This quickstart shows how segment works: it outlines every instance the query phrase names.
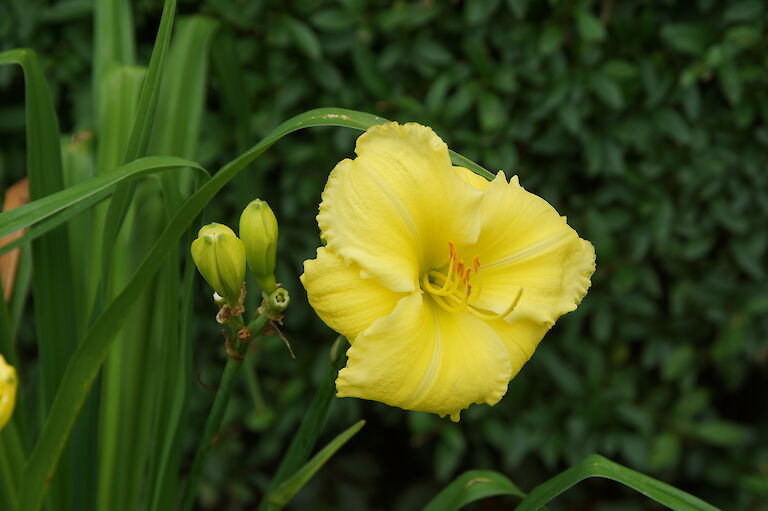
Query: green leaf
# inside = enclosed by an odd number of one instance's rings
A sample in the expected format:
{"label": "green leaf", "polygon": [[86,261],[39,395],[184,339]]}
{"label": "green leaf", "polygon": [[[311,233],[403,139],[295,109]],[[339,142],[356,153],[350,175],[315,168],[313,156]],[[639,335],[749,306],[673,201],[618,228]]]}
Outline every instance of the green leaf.
{"label": "green leaf", "polygon": [[471,25],[479,24],[490,18],[498,8],[499,4],[499,0],[465,0],[464,5],[465,9],[464,14],[466,22]]}
{"label": "green leaf", "polygon": [[466,441],[460,429],[456,427],[451,427],[442,431],[440,438],[435,449],[434,460],[435,472],[436,478],[440,481],[444,481],[454,474],[460,463],[466,451]]}
{"label": "green leaf", "polygon": [[283,508],[304,486],[319,469],[350,439],[364,426],[365,420],[360,420],[336,437],[325,447],[292,476],[271,492],[267,497],[269,511],[277,511]]}
{"label": "green leaf", "polygon": [[730,447],[743,445],[747,443],[753,436],[752,432],[748,429],[741,425],[730,421],[712,419],[714,420],[703,421],[686,428],[686,432],[695,438],[715,446],[724,447]]}
{"label": "green leaf", "polygon": [[[205,98],[210,44],[219,25],[216,20],[202,16],[193,16],[181,19],[177,25],[164,74],[163,83],[156,111],[152,134],[147,150],[147,154],[172,155],[187,158],[195,158],[200,134]],[[189,173],[179,174],[166,173],[161,176],[164,194],[169,208],[174,210],[181,201],[181,196],[186,196],[191,192],[194,175]]]}
{"label": "green leaf", "polygon": [[103,197],[102,193],[107,192],[116,185],[130,179],[170,169],[185,168],[191,168],[207,176],[207,172],[195,162],[180,158],[164,156],[152,156],[135,160],[116,169],[112,172],[99,175],[79,184],[6,212],[0,213],[0,238],[16,231],[33,225],[55,214],[94,196]]}
{"label": "green leaf", "polygon": [[719,511],[715,507],[683,491],[645,475],[613,462],[599,455],[590,455],[582,461],[533,489],[514,510],[517,511],[536,511],[556,497],[584,479],[595,477],[607,478],[621,483],[643,494],[647,497],[675,511]]}
{"label": "green leaf", "polygon": [[701,24],[689,23],[680,23],[678,24],[668,24],[663,26],[661,30],[661,38],[671,47],[681,52],[693,55],[698,55],[705,51],[712,37],[707,26]]}
{"label": "green leaf", "polygon": [[686,144],[690,143],[691,137],[691,132],[687,122],[684,119],[676,110],[669,108],[666,108],[656,111],[653,117],[654,123],[656,127],[660,132],[664,133],[677,142],[681,144]]}
{"label": "green leaf", "polygon": [[[169,45],[176,7],[176,0],[165,0],[159,28],[146,75],[144,79],[138,101],[136,117],[132,127],[129,142],[122,162],[128,162],[146,154],[152,130],[167,50]],[[110,202],[102,238],[102,272],[105,271],[120,228],[127,212],[135,190],[135,184],[129,183],[117,189]]]}
{"label": "green leaf", "polygon": [[576,23],[580,36],[586,41],[594,42],[604,40],[606,37],[606,32],[605,28],[595,16],[586,10],[579,10],[576,14]]}
{"label": "green leaf", "polygon": [[[183,354],[192,349],[191,339],[180,336],[178,290],[181,285],[177,267],[178,253],[169,254],[167,266],[159,273],[154,293],[159,297],[153,307],[162,318],[162,326],[156,325],[139,333],[139,337],[147,339],[156,346],[153,353],[137,357],[139,361],[129,379],[133,381],[154,378],[154,383],[142,385],[136,400],[146,405],[138,407],[124,406],[118,408],[115,414],[119,423],[132,425],[128,430],[145,432],[131,440],[132,444],[151,446],[140,453],[148,462],[134,456],[130,462],[118,459],[112,466],[116,483],[128,498],[119,500],[129,500],[146,488],[153,510],[169,509],[176,495],[182,458],[180,444],[186,422],[187,398],[192,362]],[[205,100],[210,46],[220,23],[216,20],[202,15],[179,18],[173,35],[148,152],[152,154],[169,154],[189,158],[197,157]],[[192,191],[198,176],[185,172],[174,171],[161,174],[162,193],[165,200],[162,206],[173,212]],[[118,397],[125,385],[118,381],[109,395]],[[109,359],[110,369],[125,365],[125,361]],[[134,509],[139,503],[122,504],[122,509]],[[153,220],[165,221],[164,214],[157,214]],[[125,442],[125,436],[118,433],[116,442]],[[240,108],[244,108],[243,95],[240,88]]]}
{"label": "green leaf", "polygon": [[490,92],[485,91],[479,96],[478,112],[480,123],[482,130],[486,132],[495,132],[501,129],[507,121],[507,114],[505,106],[498,96]]}
{"label": "green leaf", "polygon": [[497,64],[491,56],[488,47],[488,42],[482,34],[478,34],[465,37],[462,44],[463,51],[467,56],[472,65],[480,75],[488,75],[497,69]]}
{"label": "green leaf", "polygon": [[340,32],[351,29],[355,22],[354,16],[346,10],[338,8],[325,8],[312,14],[310,20],[313,25],[323,30]]}
{"label": "green leaf", "polygon": [[743,93],[743,88],[740,75],[737,67],[730,62],[728,62],[720,67],[717,72],[718,82],[723,93],[731,105],[737,105],[741,100]]}
{"label": "green leaf", "polygon": [[148,147],[148,154],[172,155],[184,158],[195,158],[195,150],[199,136],[205,94],[209,47],[214,34],[219,25],[218,21],[204,16],[192,16],[178,20],[164,73],[163,83],[156,111],[156,121],[152,128],[152,135]]}
{"label": "green leaf", "polygon": [[614,110],[621,110],[624,105],[623,95],[620,87],[612,80],[604,75],[596,74],[591,77],[590,86],[597,97]]}
{"label": "green leaf", "polygon": [[[175,395],[171,401],[165,426],[159,426],[165,434],[161,442],[162,447],[157,458],[157,476],[151,481],[154,488],[152,492],[150,511],[157,511],[171,509],[176,501],[179,475],[178,468],[182,460],[182,443],[185,436],[186,418],[188,414],[187,396],[189,392],[190,371],[193,348],[192,336],[190,332],[192,321],[192,306],[194,299],[193,283],[197,270],[191,257],[191,253],[186,251],[185,269],[182,281],[183,288],[181,309],[179,313],[179,332],[176,345],[169,348],[181,362],[180,368],[177,372],[175,379],[171,379],[170,389]],[[178,302],[171,298],[170,304],[176,305]],[[174,296],[177,288],[171,288],[171,292]],[[168,321],[168,327],[173,328],[173,323]],[[189,235],[195,231],[193,227]],[[245,360],[252,360],[251,356]]]}
{"label": "green leaf", "polygon": [[439,43],[428,37],[424,36],[417,39],[412,49],[414,57],[420,61],[436,65],[446,65],[452,61],[453,56],[449,50]]}
{"label": "green leaf", "polygon": [[[47,233],[32,244],[32,255],[34,279],[32,283],[35,300],[35,329],[40,362],[41,405],[44,412],[50,407],[65,370],[65,364],[76,345],[76,322],[79,297],[75,295],[71,272],[59,268],[71,268],[68,232],[63,226]],[[59,128],[52,97],[36,55],[32,50],[21,49],[0,53],[0,64],[17,64],[22,67],[25,79],[26,136],[27,140],[27,168],[30,198],[34,200],[59,191],[64,187]],[[68,464],[49,483],[59,499],[67,499],[71,482]]]}
{"label": "green leaf", "polygon": [[27,229],[23,236],[8,244],[0,247],[0,254],[4,253],[38,238],[58,226],[67,222],[100,202],[109,196],[110,191],[108,190],[95,194],[90,197],[76,203],[65,210],[36,223],[32,227]]}
{"label": "green leaf", "polygon": [[765,258],[768,245],[768,233],[762,229],[748,235],[734,238],[728,248],[739,267],[748,275],[756,281],[761,281],[765,278],[766,274]]}
{"label": "green leaf", "polygon": [[754,26],[750,25],[741,25],[730,28],[725,35],[724,40],[732,42],[740,48],[747,48],[755,45],[759,43],[762,37],[762,33],[761,30]]}
{"label": "green leaf", "polygon": [[486,470],[472,470],[464,473],[458,477],[433,498],[422,511],[455,511],[472,502],[490,497],[502,495],[509,495],[522,498],[526,495],[505,476],[497,472]]}
{"label": "green leaf", "polygon": [[316,60],[322,56],[322,49],[319,40],[313,30],[303,22],[290,16],[286,16],[283,21],[296,47],[297,47],[311,59]]}
{"label": "green leaf", "polygon": [[359,80],[373,95],[382,99],[389,98],[391,87],[386,78],[379,68],[376,57],[367,44],[358,41],[354,46],[352,55],[354,64]]}
{"label": "green leaf", "polygon": [[446,103],[443,112],[443,116],[448,120],[453,121],[465,115],[473,105],[476,99],[475,88],[470,84],[462,83],[456,92],[453,93]]}
{"label": "green leaf", "polygon": [[146,69],[138,66],[118,65],[113,65],[103,75],[98,85],[100,102],[95,106],[98,113],[96,120],[97,149],[95,174],[105,173],[124,163],[124,157],[130,135],[132,125],[136,115],[136,110],[139,94],[146,75]]}
{"label": "green leaf", "polygon": [[94,3],[94,34],[93,77],[94,105],[97,110],[97,116],[104,113],[98,110],[101,93],[101,82],[107,71],[114,65],[120,65],[129,66],[134,64],[135,52],[133,21],[129,0],[103,0]]}
{"label": "green leaf", "polygon": [[764,3],[760,0],[744,0],[735,2],[729,4],[724,13],[724,20],[727,22],[751,22],[760,19],[763,13]]}
{"label": "green leaf", "polygon": [[681,450],[680,440],[677,434],[669,432],[663,432],[655,438],[650,451],[648,459],[648,464],[651,469],[656,471],[673,469],[679,461]]}
{"label": "green leaf", "polygon": [[446,73],[440,75],[437,79],[433,81],[425,97],[425,104],[428,111],[435,113],[441,111],[444,106],[447,94],[452,81],[450,74]]}
{"label": "green leaf", "polygon": [[[308,458],[319,436],[323,430],[335,392],[335,380],[339,370],[343,365],[346,359],[344,354],[347,343],[346,339],[339,336],[331,349],[331,363],[326,367],[326,372],[313,398],[298,430],[293,436],[290,446],[283,456],[276,472],[269,486],[268,493],[284,482],[291,474],[296,472]],[[266,511],[268,504],[267,499],[263,499],[258,509]]]}
{"label": "green leaf", "polygon": [[559,26],[554,24],[547,24],[539,37],[538,46],[540,52],[544,55],[550,54],[558,50],[562,45],[564,38],[563,32]]}
{"label": "green leaf", "polygon": [[40,20],[47,23],[60,23],[77,21],[82,18],[89,18],[93,11],[93,3],[88,0],[63,0],[52,5],[43,12]]}
{"label": "green leaf", "polygon": [[628,80],[632,80],[636,78],[638,74],[638,71],[636,66],[628,61],[623,59],[613,59],[606,62],[601,68],[603,74],[615,80],[623,81]]}
{"label": "green leaf", "polygon": [[[0,505],[4,505],[3,509],[15,509],[20,475],[18,468],[25,462],[25,453],[23,437],[18,432],[25,432],[24,424],[26,417],[26,409],[23,397],[18,397],[16,407],[10,420],[0,432]],[[10,315],[5,303],[3,301],[0,305],[0,352],[9,364],[15,366],[18,374],[23,374],[24,369],[19,363],[16,353]]]}
{"label": "green leaf", "polygon": [[236,40],[231,31],[221,27],[214,37],[211,51],[213,56],[212,65],[220,87],[220,94],[225,111],[234,120],[237,145],[238,150],[245,150],[250,142],[250,117],[251,113],[250,96],[247,91],[246,77],[237,48]]}

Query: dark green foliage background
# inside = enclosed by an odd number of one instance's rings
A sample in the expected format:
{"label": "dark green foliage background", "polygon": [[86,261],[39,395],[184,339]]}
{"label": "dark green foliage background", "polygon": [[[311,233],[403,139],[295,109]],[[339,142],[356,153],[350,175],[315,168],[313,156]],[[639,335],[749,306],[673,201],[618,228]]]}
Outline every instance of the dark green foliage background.
{"label": "dark green foliage background", "polygon": [[[234,43],[234,57],[244,68],[238,104],[228,103],[214,62],[211,68],[209,105],[197,159],[213,170],[289,116],[317,106],[340,106],[431,125],[454,149],[490,169],[519,175],[523,186],[549,200],[597,250],[598,266],[590,292],[579,309],[560,320],[496,407],[473,406],[459,424],[374,403],[340,399],[333,407],[327,437],[363,416],[370,423],[295,500],[294,509],[416,509],[464,468],[496,468],[527,490],[588,453],[597,452],[694,493],[727,510],[768,509],[768,79],[767,8],[763,1],[553,1],[270,1],[207,0],[180,3],[181,14],[208,14],[224,23],[216,44]],[[279,277],[295,298],[285,328],[299,359],[291,362],[278,339],[270,339],[261,348],[259,378],[267,405],[257,407],[244,385],[209,464],[203,490],[206,509],[251,509],[302,416],[335,335],[311,314],[297,276],[319,242],[314,217],[326,176],[336,162],[352,153],[357,134],[337,128],[297,134],[276,146],[231,185],[209,209],[209,217],[234,226],[241,207],[257,196],[269,200],[280,219]],[[40,53],[56,95],[64,131],[90,130],[91,2],[71,0],[53,4],[4,0],[0,4],[0,49],[29,45]],[[5,187],[24,173],[23,90],[20,74],[0,69],[0,169]],[[608,482],[590,482],[562,497],[551,509],[608,510],[657,509]],[[218,378],[223,352],[201,284],[196,348],[200,379],[210,385]],[[147,61],[160,13],[159,2],[140,0],[134,5],[140,52]],[[202,386],[196,387],[192,431],[200,431],[210,399]],[[509,509],[513,502],[497,498],[476,509]]]}

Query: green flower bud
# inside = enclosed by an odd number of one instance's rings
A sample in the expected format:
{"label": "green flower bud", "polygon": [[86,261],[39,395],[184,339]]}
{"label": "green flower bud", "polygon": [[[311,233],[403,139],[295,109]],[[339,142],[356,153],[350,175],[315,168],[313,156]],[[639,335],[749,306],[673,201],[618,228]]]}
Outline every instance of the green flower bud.
{"label": "green flower bud", "polygon": [[215,292],[222,296],[230,306],[238,305],[245,276],[245,249],[243,243],[228,226],[216,223],[212,223],[201,228],[196,239],[191,246],[191,253],[194,261],[199,271]]}
{"label": "green flower bud", "polygon": [[241,215],[239,230],[241,238],[244,243],[248,265],[263,292],[269,295],[277,286],[274,275],[278,230],[277,220],[269,205],[264,201],[257,199],[248,204]]}

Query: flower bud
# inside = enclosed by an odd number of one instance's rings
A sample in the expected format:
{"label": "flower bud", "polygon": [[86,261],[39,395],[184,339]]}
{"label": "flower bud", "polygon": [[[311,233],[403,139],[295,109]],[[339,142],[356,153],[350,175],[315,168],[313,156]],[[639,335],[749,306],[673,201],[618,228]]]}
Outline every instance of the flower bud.
{"label": "flower bud", "polygon": [[239,232],[245,247],[248,265],[263,292],[269,295],[277,286],[274,275],[278,230],[277,220],[269,205],[264,201],[257,199],[248,204],[241,215],[240,221]]}
{"label": "flower bud", "polygon": [[2,355],[0,355],[0,431],[6,425],[10,418],[14,409],[15,405],[18,380],[15,368],[7,363]]}
{"label": "flower bud", "polygon": [[281,287],[276,289],[267,297],[267,301],[270,312],[276,314],[280,314],[286,310],[290,302],[290,296],[287,290]]}
{"label": "flower bud", "polygon": [[201,228],[197,239],[193,241],[191,248],[192,257],[199,271],[215,292],[225,299],[230,306],[238,305],[245,276],[245,249],[242,242],[228,226],[216,223],[212,223]]}

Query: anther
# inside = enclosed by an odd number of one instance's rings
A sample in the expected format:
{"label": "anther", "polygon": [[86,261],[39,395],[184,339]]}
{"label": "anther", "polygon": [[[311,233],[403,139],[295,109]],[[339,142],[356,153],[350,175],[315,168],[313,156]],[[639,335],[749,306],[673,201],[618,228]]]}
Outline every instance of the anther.
{"label": "anther", "polygon": [[466,268],[466,269],[463,276],[462,277],[462,285],[467,286],[469,282],[470,272],[471,274],[471,270],[470,268]]}
{"label": "anther", "polygon": [[485,311],[479,310],[469,304],[471,298],[477,300],[482,290],[482,283],[478,282],[474,289],[470,282],[473,273],[478,274],[480,269],[479,256],[474,254],[471,265],[458,258],[456,246],[453,242],[449,242],[449,264],[446,272],[431,270],[422,276],[422,288],[429,293],[438,305],[449,312],[459,313],[468,310],[479,317],[488,318],[499,318],[499,315]]}

